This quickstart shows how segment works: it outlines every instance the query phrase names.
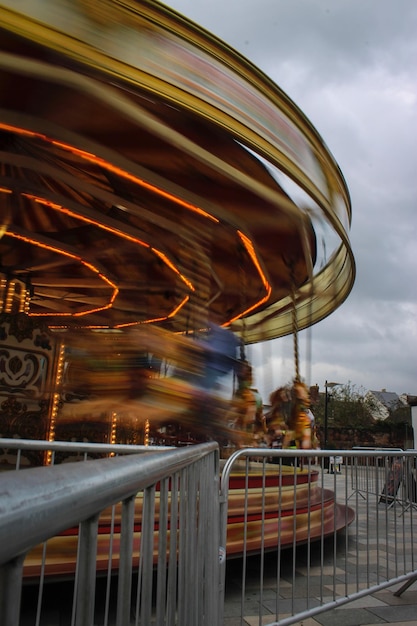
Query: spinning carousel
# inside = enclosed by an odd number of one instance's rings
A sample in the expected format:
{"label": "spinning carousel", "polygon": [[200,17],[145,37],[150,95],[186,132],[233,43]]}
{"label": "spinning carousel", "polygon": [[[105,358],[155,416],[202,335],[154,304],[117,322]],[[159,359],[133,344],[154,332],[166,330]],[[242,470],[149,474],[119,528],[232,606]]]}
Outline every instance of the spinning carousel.
{"label": "spinning carousel", "polygon": [[[315,128],[284,92],[245,58],[200,27],[155,0],[93,3],[87,0],[35,3],[1,2],[0,73],[0,431],[4,437],[119,443],[168,443],[173,446],[216,437],[237,447],[250,444],[246,434],[255,430],[240,421],[233,401],[217,394],[219,378],[232,372],[241,401],[249,384],[245,346],[293,334],[295,349],[295,384],[303,384],[298,368],[297,333],[330,315],[347,297],[354,283],[355,266],[348,235],[351,213],[349,194],[340,169]],[[46,460],[33,457],[24,460],[29,466]]]}

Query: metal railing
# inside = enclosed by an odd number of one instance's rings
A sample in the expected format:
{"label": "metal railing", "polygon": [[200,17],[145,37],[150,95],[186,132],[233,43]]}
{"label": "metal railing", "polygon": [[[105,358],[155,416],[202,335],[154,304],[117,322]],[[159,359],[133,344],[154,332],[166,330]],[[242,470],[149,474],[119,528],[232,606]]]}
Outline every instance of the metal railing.
{"label": "metal railing", "polygon": [[[217,443],[176,449],[0,439],[0,458],[6,458],[8,469],[27,466],[30,451],[45,453],[55,466],[0,473],[0,625],[17,626],[22,577],[24,593],[36,583],[38,594],[31,613],[33,626],[44,624],[44,592],[55,576],[65,576],[71,580],[71,626],[175,625],[222,625],[225,608],[240,606],[236,621],[267,626],[287,626],[398,584],[397,596],[417,579],[417,541],[416,451],[369,449],[346,451],[315,451],[252,449],[240,450],[219,466]],[[329,461],[329,456],[340,457],[336,470]],[[100,603],[94,607],[94,596],[100,586]],[[88,461],[84,463],[64,462],[76,459]],[[116,458],[88,459],[112,455]]]}
{"label": "metal railing", "polygon": [[367,494],[378,495],[382,502],[386,500],[392,505],[396,504],[405,508],[415,506],[417,490],[416,485],[416,467],[414,454],[403,456],[404,450],[399,448],[390,448],[356,447],[352,450],[360,450],[367,455],[357,460],[351,472],[351,479],[352,495],[357,492],[365,499]]}
{"label": "metal railing", "polygon": [[[417,450],[402,452],[397,450],[311,451],[291,450],[262,450],[255,448],[240,450],[227,461],[221,476],[221,541],[225,551],[222,562],[221,583],[227,600],[228,584],[232,585],[234,602],[240,602],[239,622],[262,626],[287,626],[338,607],[396,584],[402,585],[395,595],[400,595],[417,577],[417,496],[415,486]],[[236,569],[226,550],[234,547],[233,500],[238,496],[242,513],[235,523],[242,526],[242,562]],[[330,470],[329,456],[343,457],[338,471]],[[239,477],[239,489],[234,488],[235,476]],[[258,506],[258,516],[253,515],[253,506]],[[373,475],[378,466],[378,481]]]}
{"label": "metal railing", "polygon": [[[109,624],[111,586],[117,583],[115,625],[122,626],[132,623],[146,625],[218,625],[219,468],[218,445],[210,443],[185,448],[158,450],[140,448],[141,455],[131,446],[106,446],[2,440],[0,444],[2,449],[71,451],[130,454],[79,463],[65,463],[16,471],[5,471],[0,476],[0,622],[4,626],[19,626],[23,580],[36,580],[39,591],[33,617],[35,626],[41,623],[42,598],[46,580],[70,576],[74,584],[71,625],[90,626],[98,623]],[[100,602],[101,614],[98,618],[95,597],[98,573],[107,576],[105,600]],[[56,544],[51,559],[48,553],[49,547],[54,540]]]}

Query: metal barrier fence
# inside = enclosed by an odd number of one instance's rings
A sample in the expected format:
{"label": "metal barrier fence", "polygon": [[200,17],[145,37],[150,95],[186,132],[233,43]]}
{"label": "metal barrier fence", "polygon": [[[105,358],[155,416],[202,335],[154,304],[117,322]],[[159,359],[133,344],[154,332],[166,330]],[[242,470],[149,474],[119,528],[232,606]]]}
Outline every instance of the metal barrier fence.
{"label": "metal barrier fence", "polygon": [[[9,462],[11,450],[19,450],[18,459],[29,450],[74,452],[82,456],[99,452],[105,455],[119,453],[131,455],[89,461],[84,463],[65,463],[16,471],[5,471],[0,474],[0,625],[19,626],[22,595],[28,588],[22,581],[37,581],[36,601],[30,608],[34,626],[42,624],[42,600],[48,577],[52,580],[70,578],[73,589],[70,603],[71,625],[84,626],[114,623],[118,626],[130,624],[154,625],[211,626],[218,624],[219,469],[218,446],[214,442],[191,447],[152,451],[148,448],[136,450],[130,446],[114,446],[2,440],[0,447],[7,452]],[[105,578],[105,599],[95,606],[96,588],[102,581],[100,574]]]}
{"label": "metal barrier fence", "polygon": [[[385,450],[317,451],[243,449],[219,464],[217,443],[176,449],[0,439],[0,467],[19,468],[46,459],[57,466],[0,472],[0,625],[18,626],[22,576],[24,572],[23,599],[32,588],[37,589],[32,604],[23,603],[28,624],[58,623],[60,618],[44,620],[45,610],[52,610],[44,598],[54,576],[68,578],[71,626],[182,625],[194,626],[226,624],[232,609],[235,623],[268,626],[288,626],[398,583],[398,596],[417,578],[417,542],[416,451]],[[103,458],[85,463],[63,462],[134,453],[132,457]],[[101,600],[94,608],[94,595]],[[65,610],[60,599],[60,614]]]}
{"label": "metal barrier fence", "polygon": [[[364,499],[368,493],[379,496],[381,501],[386,499],[392,506],[396,504],[405,508],[415,505],[417,489],[416,484],[416,473],[415,458],[413,454],[409,456],[403,456],[404,450],[399,448],[386,448],[356,447],[352,450],[361,450],[368,456],[357,459],[351,472],[351,483],[352,493],[350,497],[357,491]],[[368,453],[372,453],[371,457]]]}
{"label": "metal barrier fence", "polygon": [[[232,597],[234,605],[240,604],[239,615],[233,614],[240,623],[263,626],[287,626],[338,607],[398,583],[401,587],[395,595],[400,595],[417,577],[417,500],[415,487],[417,450],[404,452],[398,450],[310,451],[288,450],[243,449],[232,456],[224,466],[221,479],[221,546],[233,548],[233,498],[239,498],[242,513],[234,522],[243,528],[242,562],[237,567],[226,551],[222,564],[221,581],[227,608]],[[340,457],[337,469],[329,462],[329,456]],[[237,475],[240,481],[234,485]]]}

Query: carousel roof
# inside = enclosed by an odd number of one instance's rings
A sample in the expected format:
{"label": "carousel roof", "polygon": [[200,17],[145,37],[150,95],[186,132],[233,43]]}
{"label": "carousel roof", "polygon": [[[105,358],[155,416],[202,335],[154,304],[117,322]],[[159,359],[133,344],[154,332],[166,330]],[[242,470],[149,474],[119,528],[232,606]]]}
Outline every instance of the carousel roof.
{"label": "carousel roof", "polygon": [[93,3],[43,3],[20,2],[17,12],[10,1],[0,6],[0,202],[1,209],[0,270],[4,310],[8,287],[13,280],[25,286],[27,313],[43,318],[51,328],[79,327],[122,328],[150,322],[175,331],[195,329],[207,319],[245,333],[246,343],[288,334],[293,327],[292,304],[296,305],[298,329],[324,318],[343,302],[353,286],[355,268],[348,238],[350,218],[349,194],[339,168],[315,129],[283,92],[245,59],[206,32],[157,2]]}

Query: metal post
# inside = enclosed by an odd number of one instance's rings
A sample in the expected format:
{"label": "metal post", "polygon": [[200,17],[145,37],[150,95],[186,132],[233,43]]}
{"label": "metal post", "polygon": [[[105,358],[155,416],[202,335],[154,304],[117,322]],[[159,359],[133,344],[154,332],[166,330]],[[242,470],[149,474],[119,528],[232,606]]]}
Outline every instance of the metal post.
{"label": "metal post", "polygon": [[326,379],[325,384],[325,397],[324,418],[324,449],[327,450],[328,448],[328,383]]}
{"label": "metal post", "polygon": [[325,384],[325,402],[324,425],[324,447],[327,451],[328,447],[328,403],[329,401],[328,388],[332,389],[333,388],[342,384],[337,382],[328,382],[326,379]]}
{"label": "metal post", "polygon": [[6,563],[0,566],[0,623],[4,626],[18,626],[20,615],[23,565],[25,554],[17,556]]}

